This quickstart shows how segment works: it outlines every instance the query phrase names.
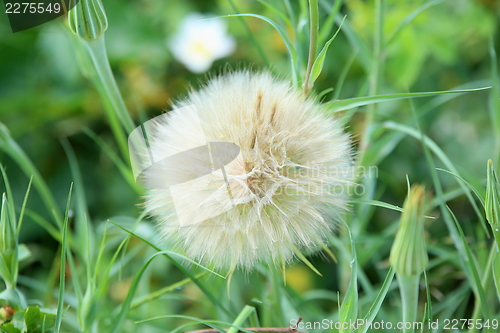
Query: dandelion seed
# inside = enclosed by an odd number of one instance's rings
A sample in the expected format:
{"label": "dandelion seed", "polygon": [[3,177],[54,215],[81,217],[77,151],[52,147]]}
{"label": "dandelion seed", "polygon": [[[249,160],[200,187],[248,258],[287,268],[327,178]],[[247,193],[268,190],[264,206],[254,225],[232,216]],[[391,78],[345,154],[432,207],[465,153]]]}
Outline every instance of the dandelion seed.
{"label": "dandelion seed", "polygon": [[[347,197],[342,189],[350,185],[353,177],[351,144],[349,137],[335,118],[326,115],[324,107],[295,89],[287,82],[275,80],[270,74],[243,71],[223,75],[211,80],[201,90],[191,92],[185,100],[177,104],[166,116],[167,120],[157,122],[148,138],[151,152],[165,156],[170,156],[210,143],[226,142],[240,147],[236,158],[219,170],[192,177],[199,169],[188,165],[145,172],[145,181],[149,184],[160,184],[170,178],[192,179],[166,189],[159,186],[148,190],[144,207],[160,224],[160,229],[166,239],[176,244],[189,257],[216,268],[251,268],[259,262],[275,265],[281,265],[292,260],[297,250],[309,253],[321,247],[340,213],[346,209]],[[179,216],[189,216],[191,223],[183,223]]]}
{"label": "dandelion seed", "polygon": [[231,36],[227,34],[227,29],[224,21],[220,19],[215,19],[203,20],[206,16],[196,13],[187,16],[181,24],[178,32],[166,42],[175,58],[180,62],[185,65],[188,70],[195,73],[202,73],[208,70],[215,60],[228,56],[235,50],[236,45],[235,41]]}

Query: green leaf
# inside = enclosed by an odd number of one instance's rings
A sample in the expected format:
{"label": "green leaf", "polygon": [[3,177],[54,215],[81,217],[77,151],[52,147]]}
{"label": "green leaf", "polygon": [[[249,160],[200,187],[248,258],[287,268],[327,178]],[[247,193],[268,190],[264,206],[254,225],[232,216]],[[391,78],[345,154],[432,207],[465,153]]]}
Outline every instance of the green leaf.
{"label": "green leaf", "polygon": [[463,93],[479,91],[489,89],[492,87],[482,87],[479,88],[460,90],[440,91],[432,92],[406,93],[361,97],[354,98],[342,100],[336,100],[325,103],[324,105],[328,107],[331,113],[342,111],[361,106],[389,101],[396,100],[411,98],[431,96],[444,94]]}
{"label": "green leaf", "polygon": [[18,222],[17,226],[17,230],[16,232],[18,238],[19,236],[23,220],[27,202],[28,196],[30,192],[32,183],[33,181],[33,176],[31,176],[30,179],[25,195],[22,206]]}
{"label": "green leaf", "polygon": [[327,42],[322,49],[315,60],[312,66],[311,75],[309,82],[309,86],[312,86],[319,76],[320,75],[323,68],[324,62],[328,49],[330,45],[336,37],[342,27],[342,25],[345,19],[345,15],[342,21],[342,22],[337,30],[331,39],[327,41]]}
{"label": "green leaf", "polygon": [[12,138],[6,126],[2,123],[0,123],[0,150],[4,151],[15,161],[28,177],[33,176],[33,182],[39,193],[48,211],[54,218],[57,226],[62,226],[62,219],[59,213],[59,208],[54,197],[47,184],[33,163],[19,145]]}
{"label": "green leaf", "polygon": [[24,316],[24,320],[27,330],[28,333],[30,333],[39,332],[40,330],[41,325],[42,317],[40,310],[38,307],[30,307],[25,311]]}
{"label": "green leaf", "polygon": [[5,333],[22,333],[20,329],[16,328],[12,323],[8,323],[4,325],[1,325],[0,328],[0,332]]}
{"label": "green leaf", "polygon": [[[233,313],[226,308],[205,286],[205,285],[198,280],[195,276],[181,265],[178,261],[173,258],[167,253],[163,252],[163,255],[166,257],[178,268],[196,284],[213,304],[220,309],[229,316],[233,318]],[[114,222],[110,221],[119,228],[141,240],[157,251],[161,251],[161,249],[147,240],[139,236],[133,232]],[[220,275],[196,263],[195,264],[212,273],[220,277]]]}
{"label": "green leaf", "polygon": [[467,266],[472,274],[471,282],[474,292],[479,300],[480,301],[483,314],[483,318],[493,318],[491,315],[486,296],[479,274],[477,266],[476,261],[468,244],[464,233],[459,223],[451,209],[447,206],[446,206],[453,219],[460,234],[461,240],[465,249],[466,257],[464,261],[466,266]]}
{"label": "green leaf", "polygon": [[61,325],[63,313],[64,296],[65,288],[66,267],[67,249],[68,248],[67,241],[67,235],[69,215],[69,209],[71,200],[71,196],[73,187],[73,183],[72,182],[69,192],[66,205],[65,216],[62,226],[61,235],[62,233],[61,255],[60,262],[59,289],[58,298],[57,313],[55,323],[55,333],[59,333]]}
{"label": "green leaf", "polygon": [[[425,149],[429,148],[443,163],[455,176],[459,176],[459,172],[451,161],[438,145],[427,136],[421,134],[421,132],[414,129],[408,126],[394,122],[390,121],[384,123],[384,127],[396,130],[407,134],[421,141],[425,148]],[[467,197],[474,209],[480,221],[482,226],[487,233],[487,228],[486,223],[484,219],[483,214],[478,207],[476,202],[473,198],[468,187],[462,182],[458,182],[464,193]],[[453,225],[449,224],[449,227],[453,228]],[[462,247],[458,243],[457,246]],[[432,171],[435,171],[434,166]],[[449,220],[447,223],[452,222],[448,219]],[[443,214],[447,214],[444,211]],[[436,182],[438,179],[436,177]],[[440,194],[438,197],[442,195]]]}
{"label": "green leaf", "polygon": [[387,40],[386,45],[390,45],[395,39],[403,29],[405,27],[411,23],[415,18],[428,8],[432,6],[436,5],[444,1],[445,0],[434,0],[425,3],[421,6],[408,15],[394,30],[390,37]]}
{"label": "green leaf", "polygon": [[242,326],[245,321],[252,313],[255,313],[255,308],[251,306],[246,305],[232,324],[233,326],[226,332],[229,333],[238,333],[239,330],[236,328]]}
{"label": "green leaf", "polygon": [[342,0],[336,0],[330,9],[329,5],[324,1],[320,1],[320,4],[323,8],[328,14],[328,16],[324,23],[323,23],[319,33],[319,37],[318,41],[321,45],[325,41],[330,33],[331,30],[335,21],[335,17],[336,17],[344,1]]}
{"label": "green leaf", "polygon": [[[358,314],[358,287],[357,285],[358,273],[357,265],[358,265],[355,245],[353,237],[348,225],[344,222],[347,230],[349,234],[349,238],[351,247],[352,258],[350,264],[351,269],[351,273],[349,285],[345,296],[339,311],[339,322],[343,323],[346,322],[356,322]],[[345,329],[344,327],[341,327],[340,333],[347,332],[351,332],[350,328]]]}
{"label": "green leaf", "polygon": [[[394,277],[395,273],[392,265],[389,270],[382,286],[375,300],[370,308],[364,318],[365,323],[373,322],[380,309],[383,302],[388,292]],[[363,333],[367,332],[368,328],[371,328],[367,325],[363,325],[361,332]]]}

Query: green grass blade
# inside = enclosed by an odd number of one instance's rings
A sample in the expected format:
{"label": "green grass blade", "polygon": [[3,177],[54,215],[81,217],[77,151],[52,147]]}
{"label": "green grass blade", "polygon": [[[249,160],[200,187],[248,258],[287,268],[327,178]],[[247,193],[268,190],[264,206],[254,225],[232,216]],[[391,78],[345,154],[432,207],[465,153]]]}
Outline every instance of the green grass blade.
{"label": "green grass blade", "polygon": [[[353,49],[356,53],[361,64],[366,73],[370,73],[370,66],[372,62],[372,56],[368,45],[365,40],[361,37],[351,25],[349,20],[345,20],[342,31],[347,38]],[[335,19],[336,23],[340,25],[343,16],[337,15]]]}
{"label": "green grass blade", "polygon": [[395,100],[406,99],[411,98],[431,96],[445,94],[450,94],[459,93],[474,92],[489,89],[492,87],[483,87],[479,88],[460,90],[441,91],[431,92],[406,93],[383,95],[363,97],[360,97],[342,100],[336,100],[325,103],[325,105],[329,107],[329,112],[333,113],[336,112],[342,111],[361,106]]}
{"label": "green grass blade", "polygon": [[113,333],[120,332],[121,327],[131,306],[132,300],[138,287],[140,281],[146,269],[153,260],[155,258],[159,255],[164,254],[163,252],[158,252],[151,256],[148,260],[142,267],[136,275],[133,280],[126,298],[122,305],[119,313],[115,319],[109,333]]}
{"label": "green grass blade", "polygon": [[464,261],[467,266],[472,273],[473,277],[472,281],[473,289],[476,295],[476,303],[478,297],[482,308],[483,316],[484,319],[492,318],[485,293],[479,275],[476,263],[476,261],[468,244],[462,229],[455,216],[451,209],[447,206],[448,210],[451,215],[460,234],[461,240],[466,251],[467,258]]}
{"label": "green grass blade", "polygon": [[[358,314],[358,288],[357,283],[358,275],[357,273],[358,267],[355,244],[353,239],[352,234],[347,224],[344,225],[348,232],[351,248],[352,256],[350,264],[351,272],[350,280],[348,288],[345,296],[339,311],[339,322],[343,323],[346,322],[356,322]],[[340,332],[351,332],[350,328],[344,329],[343,325]]]}
{"label": "green grass blade", "polygon": [[[268,2],[263,0],[257,0],[258,2],[267,8],[275,14],[286,24],[287,28],[292,28],[292,23],[290,19],[281,11],[277,8]],[[229,0],[231,1],[233,0]]]}
{"label": "green grass blade", "polygon": [[[408,126],[390,121],[384,123],[384,127],[400,131],[420,140],[421,139],[423,145],[431,150],[452,173],[459,175],[458,171],[453,164],[439,146],[427,136],[422,136],[420,132]],[[474,209],[481,223],[484,230],[488,233],[486,223],[482,213],[478,207],[470,192],[469,188],[462,182],[458,182]],[[447,214],[444,211],[443,214]]]}
{"label": "green grass blade", "polygon": [[[251,42],[254,46],[261,57],[266,67],[270,67],[270,63],[262,47],[253,34],[243,18],[239,18],[239,20],[244,28]],[[233,10],[236,14],[240,14],[240,13],[233,0],[229,0],[229,2]]]}
{"label": "green grass blade", "polygon": [[11,187],[5,170],[2,164],[0,162],[0,168],[4,182],[5,186],[7,199],[7,203],[9,206],[9,210],[10,220],[15,224],[16,224],[16,220],[15,207],[14,200]]}
{"label": "green grass blade", "polygon": [[62,234],[60,272],[59,279],[60,277],[58,298],[57,311],[55,322],[55,333],[59,333],[61,326],[63,311],[64,300],[65,286],[66,268],[67,240],[67,236],[69,216],[69,209],[70,205],[73,186],[72,182],[68,195],[65,213],[65,217],[62,225],[61,236]]}
{"label": "green grass blade", "polygon": [[[185,278],[185,279],[168,286],[155,291],[137,300],[134,300],[129,308],[132,309],[138,307],[162,296],[165,294],[172,292],[184,286],[193,281],[189,278]],[[202,272],[194,276],[198,279],[206,276],[208,272]]]}
{"label": "green grass blade", "polygon": [[444,1],[445,0],[434,0],[425,3],[411,13],[395,28],[393,32],[387,40],[386,45],[390,45],[399,35],[403,29],[416,19],[415,18],[427,9]]}
{"label": "green grass blade", "polygon": [[8,130],[4,124],[0,123],[0,148],[8,154],[19,166],[28,177],[33,176],[33,182],[43,201],[48,211],[55,219],[56,225],[61,228],[63,220],[59,212],[59,208],[47,184],[33,163],[19,145],[12,139]]}
{"label": "green grass blade", "polygon": [[485,205],[485,200],[480,194],[476,188],[462,177],[450,171],[443,169],[439,168],[436,168],[436,170],[445,172],[455,177],[461,181],[471,189],[478,199],[483,207],[484,209]]}
{"label": "green grass blade", "polygon": [[358,50],[353,50],[345,65],[343,67],[341,74],[340,74],[336,84],[334,93],[332,101],[333,100],[337,100],[339,97],[344,83],[348,73],[357,55]]}
{"label": "green grass blade", "polygon": [[319,35],[318,44],[324,44],[328,37],[335,21],[335,18],[339,12],[340,8],[344,1],[342,0],[335,0],[331,8],[329,6],[327,2],[323,0],[320,0],[320,4],[323,8],[328,14],[328,16],[326,20],[323,24],[320,30]]}
{"label": "green grass blade", "polygon": [[109,158],[110,158],[129,185],[139,194],[143,194],[144,190],[138,186],[135,182],[131,169],[109,145],[94,132],[88,128],[84,128],[83,131],[84,133],[97,143],[97,144]]}
{"label": "green grass blade", "polygon": [[[173,264],[187,276],[198,286],[214,305],[221,309],[224,313],[230,317],[234,317],[234,314],[223,306],[221,302],[208,290],[200,280],[196,279],[196,277],[182,266],[181,264],[174,259],[167,253],[162,254],[169,259]],[[143,238],[129,230],[117,224],[112,221],[109,221],[124,231],[132,235],[141,240],[147,244],[151,247],[158,251],[162,250],[155,245]],[[221,275],[206,268],[204,269],[208,271],[219,276]]]}
{"label": "green grass blade", "polygon": [[297,71],[296,67],[298,62],[297,52],[289,38],[287,34],[277,23],[270,19],[264,16],[256,14],[248,13],[241,14],[234,14],[215,17],[213,18],[236,17],[252,17],[260,19],[268,23],[277,31],[284,42],[290,56],[292,72],[293,77],[293,81],[295,85],[299,82],[298,78]]}
{"label": "green grass blade", "polygon": [[30,192],[33,179],[33,176],[31,176],[30,179],[26,192],[24,197],[23,202],[21,209],[17,226],[17,232],[16,230],[17,236],[18,237],[19,237],[24,217],[26,207],[28,198]]}
{"label": "green grass blade", "polygon": [[[375,300],[370,308],[364,318],[364,322],[373,322],[373,321],[377,315],[388,292],[394,277],[395,273],[393,267],[391,266],[377,296]],[[368,325],[364,325],[360,332],[366,333],[369,327]]]}
{"label": "green grass blade", "polygon": [[252,313],[255,313],[255,308],[247,305],[245,305],[245,306],[238,316],[234,321],[231,328],[226,332],[229,333],[238,333],[239,329],[237,327],[243,326],[242,325]]}
{"label": "green grass blade", "polygon": [[[89,215],[87,207],[87,203],[84,188],[84,184],[78,162],[73,150],[67,139],[62,139],[61,143],[68,159],[69,164],[74,186],[75,194],[74,207],[75,205],[75,233],[74,240],[77,252],[79,256],[83,261],[87,261],[87,251],[90,251],[88,244],[92,241],[89,239],[90,235],[88,231],[89,224],[86,222]],[[86,262],[87,268],[90,264],[90,262]],[[76,275],[72,275],[73,278]]]}

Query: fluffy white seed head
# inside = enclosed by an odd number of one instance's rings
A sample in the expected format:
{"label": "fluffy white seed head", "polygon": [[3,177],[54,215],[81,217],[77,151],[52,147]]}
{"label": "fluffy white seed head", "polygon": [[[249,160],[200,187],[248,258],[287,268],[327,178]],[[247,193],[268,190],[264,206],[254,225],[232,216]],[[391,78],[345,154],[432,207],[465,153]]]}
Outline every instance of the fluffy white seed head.
{"label": "fluffy white seed head", "polygon": [[145,181],[150,184],[157,184],[176,177],[188,180],[167,188],[148,189],[145,206],[150,215],[157,219],[164,237],[175,245],[189,257],[215,268],[231,268],[240,267],[250,269],[258,262],[281,265],[292,259],[295,251],[314,252],[325,240],[325,236],[332,228],[339,213],[346,209],[345,189],[352,181],[352,156],[349,136],[345,134],[338,120],[326,115],[325,108],[292,87],[290,83],[274,79],[270,74],[242,71],[223,75],[213,79],[199,91],[193,91],[168,114],[165,121],[158,121],[149,139],[151,152],[162,152],[164,156],[171,156],[196,147],[214,147],[210,143],[226,142],[237,145],[239,152],[230,163],[208,174],[199,171],[197,167],[177,165],[145,173]]}

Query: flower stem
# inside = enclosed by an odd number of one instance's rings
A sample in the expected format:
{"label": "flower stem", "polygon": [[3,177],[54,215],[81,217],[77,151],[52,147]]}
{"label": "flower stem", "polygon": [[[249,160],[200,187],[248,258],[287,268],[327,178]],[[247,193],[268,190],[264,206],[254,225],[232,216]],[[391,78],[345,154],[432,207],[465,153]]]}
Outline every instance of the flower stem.
{"label": "flower stem", "polygon": [[[399,285],[402,301],[403,321],[404,333],[414,333],[413,325],[417,320],[418,298],[420,275],[406,276],[397,273],[397,277]],[[411,327],[409,329],[407,325]]]}

